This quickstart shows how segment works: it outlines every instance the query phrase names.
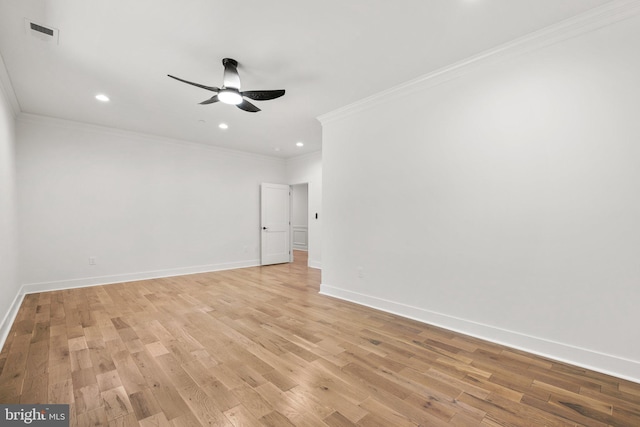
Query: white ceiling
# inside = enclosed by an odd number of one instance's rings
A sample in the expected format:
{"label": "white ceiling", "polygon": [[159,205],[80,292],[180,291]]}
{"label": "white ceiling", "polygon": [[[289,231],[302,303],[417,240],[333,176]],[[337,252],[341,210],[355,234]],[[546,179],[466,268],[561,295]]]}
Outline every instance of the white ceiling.
{"label": "white ceiling", "polygon": [[[0,0],[0,50],[21,111],[285,158],[321,150],[321,126],[315,117],[606,3],[611,0],[327,0],[321,1],[265,0]],[[212,86],[222,86],[223,57],[238,59],[242,89],[286,89],[286,96],[275,100],[255,103],[263,111],[251,114],[225,104],[197,105],[213,93],[169,79],[166,74]],[[59,44],[42,41],[25,29],[25,18],[59,30]],[[107,94],[112,100],[104,105],[93,99],[98,92]],[[217,128],[221,121],[230,124],[226,132]],[[301,149],[294,144],[300,140],[306,144]]]}

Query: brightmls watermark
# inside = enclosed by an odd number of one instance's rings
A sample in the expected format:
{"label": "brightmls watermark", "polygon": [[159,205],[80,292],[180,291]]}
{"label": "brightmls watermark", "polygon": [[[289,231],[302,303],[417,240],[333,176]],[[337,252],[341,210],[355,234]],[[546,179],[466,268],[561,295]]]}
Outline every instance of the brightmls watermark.
{"label": "brightmls watermark", "polygon": [[0,404],[0,426],[26,426],[49,427],[69,427],[69,404],[53,404],[49,405],[39,404]]}

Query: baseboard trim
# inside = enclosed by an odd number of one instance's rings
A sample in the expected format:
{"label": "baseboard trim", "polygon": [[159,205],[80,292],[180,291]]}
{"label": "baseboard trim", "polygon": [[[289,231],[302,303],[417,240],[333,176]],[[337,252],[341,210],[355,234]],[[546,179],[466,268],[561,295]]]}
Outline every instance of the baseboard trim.
{"label": "baseboard trim", "polygon": [[565,344],[546,339],[471,321],[396,302],[335,287],[325,284],[320,284],[320,294],[354,303],[439,327],[470,336],[527,352],[547,358],[634,382],[640,384],[640,362]]}
{"label": "baseboard trim", "polygon": [[259,266],[260,264],[259,260],[250,260],[237,262],[186,267],[162,270],[94,277],[73,279],[57,281],[26,284],[22,286],[25,294],[95,286],[160,278],[219,271]]}
{"label": "baseboard trim", "polygon": [[308,262],[308,267],[316,269],[322,269],[322,265],[321,262],[310,260]]}
{"label": "baseboard trim", "polygon": [[0,350],[2,350],[7,339],[12,326],[13,326],[14,322],[25,295],[24,288],[25,287],[21,287],[18,291],[7,312],[5,316],[0,324]]}

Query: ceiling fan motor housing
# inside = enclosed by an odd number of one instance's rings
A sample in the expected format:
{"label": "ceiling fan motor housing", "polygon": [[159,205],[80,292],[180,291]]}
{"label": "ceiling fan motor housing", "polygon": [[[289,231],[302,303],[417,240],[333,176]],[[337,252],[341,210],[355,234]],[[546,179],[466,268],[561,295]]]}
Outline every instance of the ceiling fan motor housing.
{"label": "ceiling fan motor housing", "polygon": [[239,63],[235,60],[231,58],[224,58],[222,61],[223,65],[226,66],[227,64],[228,63],[237,68],[238,64]]}

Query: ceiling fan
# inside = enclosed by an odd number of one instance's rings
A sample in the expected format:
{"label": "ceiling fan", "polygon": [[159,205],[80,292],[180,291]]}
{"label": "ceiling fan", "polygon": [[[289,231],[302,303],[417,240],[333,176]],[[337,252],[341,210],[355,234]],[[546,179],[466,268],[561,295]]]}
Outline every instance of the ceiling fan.
{"label": "ceiling fan", "polygon": [[286,90],[266,90],[240,91],[240,78],[237,70],[238,62],[230,58],[225,58],[221,61],[224,67],[223,84],[221,88],[203,85],[178,78],[169,74],[168,76],[179,81],[211,91],[217,94],[199,104],[204,105],[211,104],[219,101],[228,104],[235,105],[242,110],[250,112],[257,112],[261,110],[246,99],[247,98],[257,101],[271,100],[283,96]]}

